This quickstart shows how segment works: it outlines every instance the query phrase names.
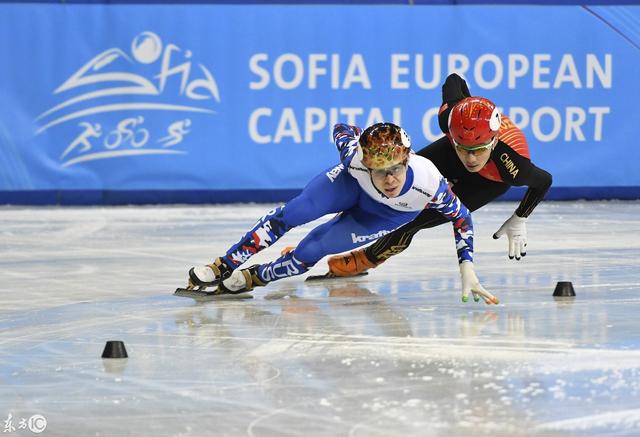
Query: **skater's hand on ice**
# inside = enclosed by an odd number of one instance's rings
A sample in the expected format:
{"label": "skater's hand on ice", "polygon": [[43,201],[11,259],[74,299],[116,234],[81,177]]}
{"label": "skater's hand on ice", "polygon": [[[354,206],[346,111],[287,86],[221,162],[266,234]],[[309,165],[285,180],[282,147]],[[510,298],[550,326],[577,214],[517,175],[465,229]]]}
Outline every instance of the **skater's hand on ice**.
{"label": "skater's hand on ice", "polygon": [[493,236],[494,239],[498,239],[504,234],[506,234],[508,238],[509,249],[508,253],[509,259],[514,259],[519,260],[526,255],[527,239],[526,218],[518,217],[515,213],[507,220],[503,224]]}
{"label": "skater's hand on ice", "polygon": [[468,261],[459,264],[462,282],[462,301],[467,303],[469,293],[472,292],[474,301],[478,302],[481,298],[488,304],[498,304],[499,300],[484,288],[480,283],[475,272],[473,262]]}

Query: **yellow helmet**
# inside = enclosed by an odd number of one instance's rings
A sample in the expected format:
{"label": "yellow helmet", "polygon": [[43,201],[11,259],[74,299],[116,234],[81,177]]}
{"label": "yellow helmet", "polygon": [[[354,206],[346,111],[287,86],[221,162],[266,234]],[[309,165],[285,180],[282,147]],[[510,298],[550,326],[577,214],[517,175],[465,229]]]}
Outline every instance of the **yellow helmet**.
{"label": "yellow helmet", "polygon": [[400,127],[392,123],[377,123],[367,128],[360,136],[359,142],[362,153],[362,162],[365,167],[372,169],[383,169],[405,161],[409,157],[411,145],[409,137],[405,131]]}

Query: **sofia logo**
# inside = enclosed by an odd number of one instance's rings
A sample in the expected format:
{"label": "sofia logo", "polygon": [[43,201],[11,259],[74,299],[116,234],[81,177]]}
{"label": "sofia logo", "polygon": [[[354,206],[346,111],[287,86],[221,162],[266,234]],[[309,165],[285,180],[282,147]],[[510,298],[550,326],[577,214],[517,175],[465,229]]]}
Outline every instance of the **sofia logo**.
{"label": "sofia logo", "polygon": [[191,132],[198,118],[211,116],[216,113],[212,108],[221,101],[215,77],[206,66],[192,60],[193,52],[171,43],[164,44],[157,34],[147,31],[139,34],[132,41],[129,52],[118,48],[110,48],[100,53],[85,64],[54,90],[53,94],[61,101],[37,116],[36,135],[54,134],[57,144],[62,137],[64,146],[58,156],[62,166],[67,167],[83,162],[127,156],[181,154],[187,153],[177,148]]}

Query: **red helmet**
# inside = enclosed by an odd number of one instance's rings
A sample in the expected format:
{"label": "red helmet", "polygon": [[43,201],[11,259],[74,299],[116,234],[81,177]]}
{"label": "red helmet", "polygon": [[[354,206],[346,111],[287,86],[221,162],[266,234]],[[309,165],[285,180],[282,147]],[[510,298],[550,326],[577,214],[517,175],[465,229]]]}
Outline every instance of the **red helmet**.
{"label": "red helmet", "polygon": [[463,99],[453,106],[449,116],[449,131],[455,145],[465,148],[477,148],[486,147],[494,141],[499,131],[501,120],[501,116],[495,104],[486,98],[478,97],[468,97]]}

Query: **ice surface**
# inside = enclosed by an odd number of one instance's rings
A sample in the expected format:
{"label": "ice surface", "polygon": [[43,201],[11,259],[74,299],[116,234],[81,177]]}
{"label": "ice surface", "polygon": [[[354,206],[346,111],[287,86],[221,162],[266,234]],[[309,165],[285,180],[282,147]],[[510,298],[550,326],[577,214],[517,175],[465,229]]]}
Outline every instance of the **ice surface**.
{"label": "ice surface", "polygon": [[[182,207],[61,208],[0,208],[0,425],[11,435],[31,435],[29,418],[39,414],[47,419],[46,436],[236,436],[274,436],[541,435],[640,435],[640,202],[545,202],[537,208],[528,223],[529,238],[528,255],[520,262],[507,260],[505,239],[493,241],[491,235],[516,207],[515,203],[497,203],[475,213],[476,270],[483,284],[500,298],[500,306],[461,302],[454,244],[450,224],[420,232],[408,250],[359,279],[305,284],[302,277],[283,280],[255,290],[253,299],[197,302],[171,293],[185,284],[188,267],[212,261],[273,205]],[[273,260],[284,246],[295,244],[314,224],[291,231],[282,241],[253,258],[258,261]],[[125,360],[100,359],[106,340],[124,340],[130,356]],[[573,281],[577,297],[553,299],[556,281]],[[310,274],[325,273],[324,260]]]}

